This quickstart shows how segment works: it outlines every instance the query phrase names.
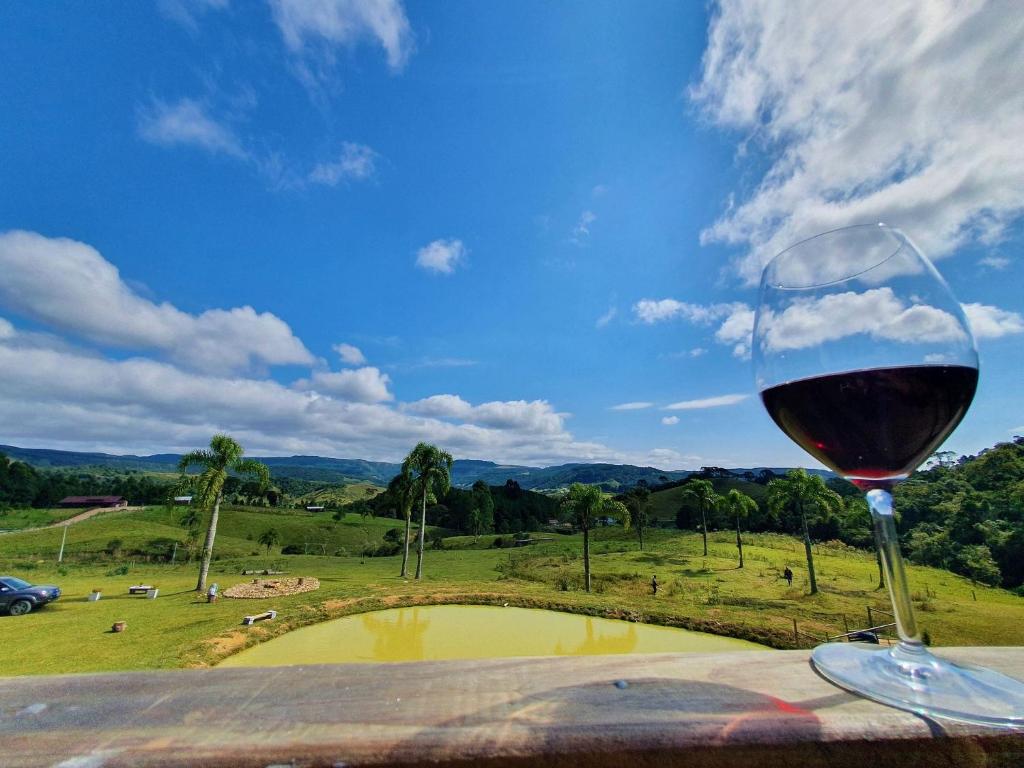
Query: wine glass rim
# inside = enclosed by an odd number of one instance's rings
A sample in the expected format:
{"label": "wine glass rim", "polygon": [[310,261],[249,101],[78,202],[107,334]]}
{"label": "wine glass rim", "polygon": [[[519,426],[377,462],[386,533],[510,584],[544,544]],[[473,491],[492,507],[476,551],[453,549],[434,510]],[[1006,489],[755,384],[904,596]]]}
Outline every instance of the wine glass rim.
{"label": "wine glass rim", "polygon": [[907,244],[906,236],[901,231],[882,222],[850,225],[821,232],[792,244],[776,254],[765,266],[762,276],[762,282],[766,281],[770,268],[787,254],[817,239],[843,232],[847,232],[855,230],[865,230],[884,231],[892,234],[897,239],[898,244],[894,250],[883,258],[871,265],[845,276],[832,280],[828,280],[817,283],[809,283],[798,285],[790,285],[776,284],[771,287],[777,290],[806,290],[834,285],[848,281],[873,270],[885,263],[900,253]]}

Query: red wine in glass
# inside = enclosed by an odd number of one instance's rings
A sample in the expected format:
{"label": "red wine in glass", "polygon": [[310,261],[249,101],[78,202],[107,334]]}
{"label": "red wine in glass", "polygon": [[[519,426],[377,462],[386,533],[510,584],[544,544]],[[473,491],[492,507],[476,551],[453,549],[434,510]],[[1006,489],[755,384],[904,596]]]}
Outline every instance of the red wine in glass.
{"label": "red wine in glass", "polygon": [[974,396],[978,379],[977,368],[958,365],[917,365],[851,371],[796,380],[767,388],[761,394],[764,405],[776,424],[792,439],[814,457],[863,489],[891,486],[892,482],[904,479],[936,449],[962,420]]}
{"label": "red wine in glass", "polygon": [[[862,488],[870,511],[899,643],[891,647],[834,641],[815,648],[810,658],[822,676],[845,688],[881,702],[923,714],[1002,727],[1024,728],[1024,683],[986,668],[961,666],[932,653],[922,642],[904,566],[891,492],[936,450],[965,416],[978,384],[978,355],[962,307],[935,268],[901,231],[881,225],[858,225],[823,233],[784,250],[764,268],[752,340],[752,354],[761,400],[777,425],[814,458]],[[957,644],[954,635],[944,642]]]}

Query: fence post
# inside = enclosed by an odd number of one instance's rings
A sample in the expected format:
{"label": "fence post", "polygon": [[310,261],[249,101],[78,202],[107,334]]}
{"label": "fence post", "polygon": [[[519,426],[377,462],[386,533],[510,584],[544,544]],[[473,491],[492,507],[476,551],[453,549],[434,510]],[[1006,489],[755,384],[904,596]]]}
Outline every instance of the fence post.
{"label": "fence post", "polygon": [[797,621],[794,617],[793,622],[794,644],[799,647],[798,633],[797,626]]}
{"label": "fence post", "polygon": [[867,607],[868,627],[869,629],[874,626],[872,615],[872,610],[870,606]]}

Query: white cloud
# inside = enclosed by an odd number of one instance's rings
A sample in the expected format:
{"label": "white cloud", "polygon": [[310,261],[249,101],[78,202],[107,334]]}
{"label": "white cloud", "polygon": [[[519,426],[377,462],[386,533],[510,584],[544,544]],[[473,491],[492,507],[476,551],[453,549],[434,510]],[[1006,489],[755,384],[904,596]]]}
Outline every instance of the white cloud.
{"label": "white cloud", "polygon": [[589,210],[584,210],[581,214],[577,222],[572,231],[571,242],[581,245],[589,240],[591,233],[590,227],[597,219],[596,214]]}
{"label": "white cloud", "polygon": [[[404,409],[382,402],[359,402],[383,396],[387,379],[380,373],[345,379],[326,374],[299,387],[288,387],[273,380],[194,373],[171,364],[139,358],[114,360],[78,350],[35,347],[15,342],[32,334],[20,333],[12,340],[0,340],[0,421],[4,426],[4,438],[16,444],[94,450],[146,452],[189,449],[204,445],[215,431],[226,431],[236,436],[253,454],[278,455],[296,453],[398,460],[419,440],[434,442],[462,457],[483,457],[506,463],[544,464],[571,461],[621,461],[631,458],[600,443],[575,440],[563,425],[567,416],[545,401],[487,402],[458,411],[458,396],[446,396],[456,407],[446,411],[435,403],[433,416],[425,404]],[[319,389],[323,383],[334,392]]]}
{"label": "white cloud", "polygon": [[457,266],[464,262],[468,252],[461,240],[455,239],[446,240],[440,239],[434,241],[423,247],[417,252],[416,263],[421,268],[444,274],[451,274]]}
{"label": "white cloud", "polygon": [[121,277],[117,268],[90,246],[67,238],[48,238],[33,232],[12,231],[0,234],[0,305],[15,313],[41,322],[56,330],[96,342],[134,350],[158,350],[175,360],[205,370],[237,370],[257,365],[312,364],[313,357],[284,321],[270,313],[260,313],[248,306],[230,309],[210,309],[198,315],[186,313],[166,302],[158,304],[138,295]]}
{"label": "white cloud", "polygon": [[358,347],[347,343],[338,343],[331,348],[339,355],[343,363],[354,365],[364,365],[367,361],[366,357]]}
{"label": "white cloud", "polygon": [[213,154],[223,153],[239,159],[248,159],[248,154],[231,128],[209,114],[207,106],[201,101],[184,98],[172,104],[157,100],[138,111],[138,128],[140,136],[146,141],[163,146],[195,146]]}
{"label": "white cloud", "polygon": [[678,424],[680,420],[678,416],[667,416],[661,418],[661,424],[668,426],[672,426]]}
{"label": "white cloud", "polygon": [[714,397],[694,400],[682,401],[665,406],[665,410],[695,410],[734,405],[749,398],[749,394],[730,394]]}
{"label": "white cloud", "polygon": [[599,317],[595,323],[595,328],[604,328],[618,315],[618,309],[612,305],[601,317]]}
{"label": "white cloud", "polygon": [[853,291],[831,294],[818,298],[796,299],[780,312],[763,314],[758,337],[768,350],[779,351],[805,349],[859,334],[866,334],[876,339],[918,344],[945,342],[964,342],[966,337],[956,317],[946,311],[924,304],[907,305],[888,286],[858,293]]}
{"label": "white cloud", "polygon": [[198,30],[198,22],[197,17],[204,15],[208,10],[224,10],[228,5],[228,0],[158,0],[157,6],[161,14],[167,18],[178,23],[193,33]]}
{"label": "white cloud", "polygon": [[743,303],[722,303],[707,305],[694,304],[680,301],[670,298],[660,300],[648,299],[642,299],[635,303],[633,307],[634,314],[640,322],[652,324],[678,318],[684,319],[699,324],[707,324],[728,316],[740,309],[750,309]]}
{"label": "white cloud", "polygon": [[364,40],[373,40],[385,51],[388,64],[393,72],[401,72],[415,48],[414,37],[402,4],[399,0],[270,0],[273,17],[287,48],[295,58],[295,72],[302,82],[312,88],[328,85],[335,79],[337,48],[354,46]]}
{"label": "white cloud", "polygon": [[626,411],[646,409],[652,407],[654,404],[650,402],[641,402],[629,402],[616,405],[610,407],[610,410],[622,411]]}
{"label": "white cloud", "polygon": [[361,403],[376,403],[394,400],[394,398],[388,387],[391,381],[389,376],[375,367],[369,366],[360,368],[333,372],[315,372],[308,383],[304,380],[298,383],[298,388],[303,389],[307,388],[332,395],[342,400]]}
{"label": "white cloud", "polygon": [[309,175],[310,182],[334,187],[345,181],[359,181],[371,178],[376,174],[377,153],[368,146],[350,142],[345,142],[342,146],[342,151],[338,160],[334,162],[321,163],[315,166]]}
{"label": "white cloud", "polygon": [[10,322],[3,318],[0,318],[0,340],[12,339],[16,334],[14,327]]}
{"label": "white cloud", "polygon": [[729,209],[702,234],[702,242],[722,242],[746,247],[736,266],[747,283],[754,283],[768,257],[808,235],[848,224],[883,221],[906,229],[931,257],[943,257],[968,241],[996,242],[1024,207],[1024,161],[1017,138],[1024,133],[1024,68],[1009,63],[1024,60],[1024,17],[1012,3],[897,0],[885,4],[800,1],[787,2],[723,0],[712,19],[701,79],[689,92],[714,123],[749,134],[742,147],[762,145],[772,160],[750,197]]}
{"label": "white cloud", "polygon": [[998,255],[990,255],[979,259],[979,265],[987,267],[993,270],[1000,271],[1005,270],[1011,262],[1010,258]]}
{"label": "white cloud", "polygon": [[604,184],[599,184],[594,186],[591,190],[592,196],[596,198],[604,196],[609,190],[608,186]]}
{"label": "white cloud", "polygon": [[702,356],[707,353],[707,349],[699,347],[696,347],[689,350],[689,357],[696,358]]}
{"label": "white cloud", "polygon": [[472,412],[472,405],[457,395],[445,394],[432,396],[404,405],[403,410],[420,415],[441,418],[467,419]]}
{"label": "white cloud", "polygon": [[969,322],[974,336],[978,339],[993,339],[1012,334],[1024,332],[1024,318],[1018,313],[979,303],[971,303],[962,305]]}

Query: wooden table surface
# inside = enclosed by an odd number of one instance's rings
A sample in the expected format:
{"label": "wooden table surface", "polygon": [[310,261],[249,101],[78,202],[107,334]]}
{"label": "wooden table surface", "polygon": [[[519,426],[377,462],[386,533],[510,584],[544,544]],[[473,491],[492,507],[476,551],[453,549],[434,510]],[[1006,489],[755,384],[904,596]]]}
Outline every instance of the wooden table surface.
{"label": "wooden table surface", "polygon": [[[192,765],[243,766],[325,766],[443,764],[598,766],[684,765],[689,768],[779,766],[901,766],[1024,766],[1024,733],[934,720],[880,705],[842,691],[818,676],[809,665],[807,650],[713,654],[668,654],[529,658],[415,663],[220,669],[42,677],[0,678],[0,766],[61,766],[65,768]],[[1024,648],[963,648],[939,651],[949,659],[985,665],[1024,680]]]}

